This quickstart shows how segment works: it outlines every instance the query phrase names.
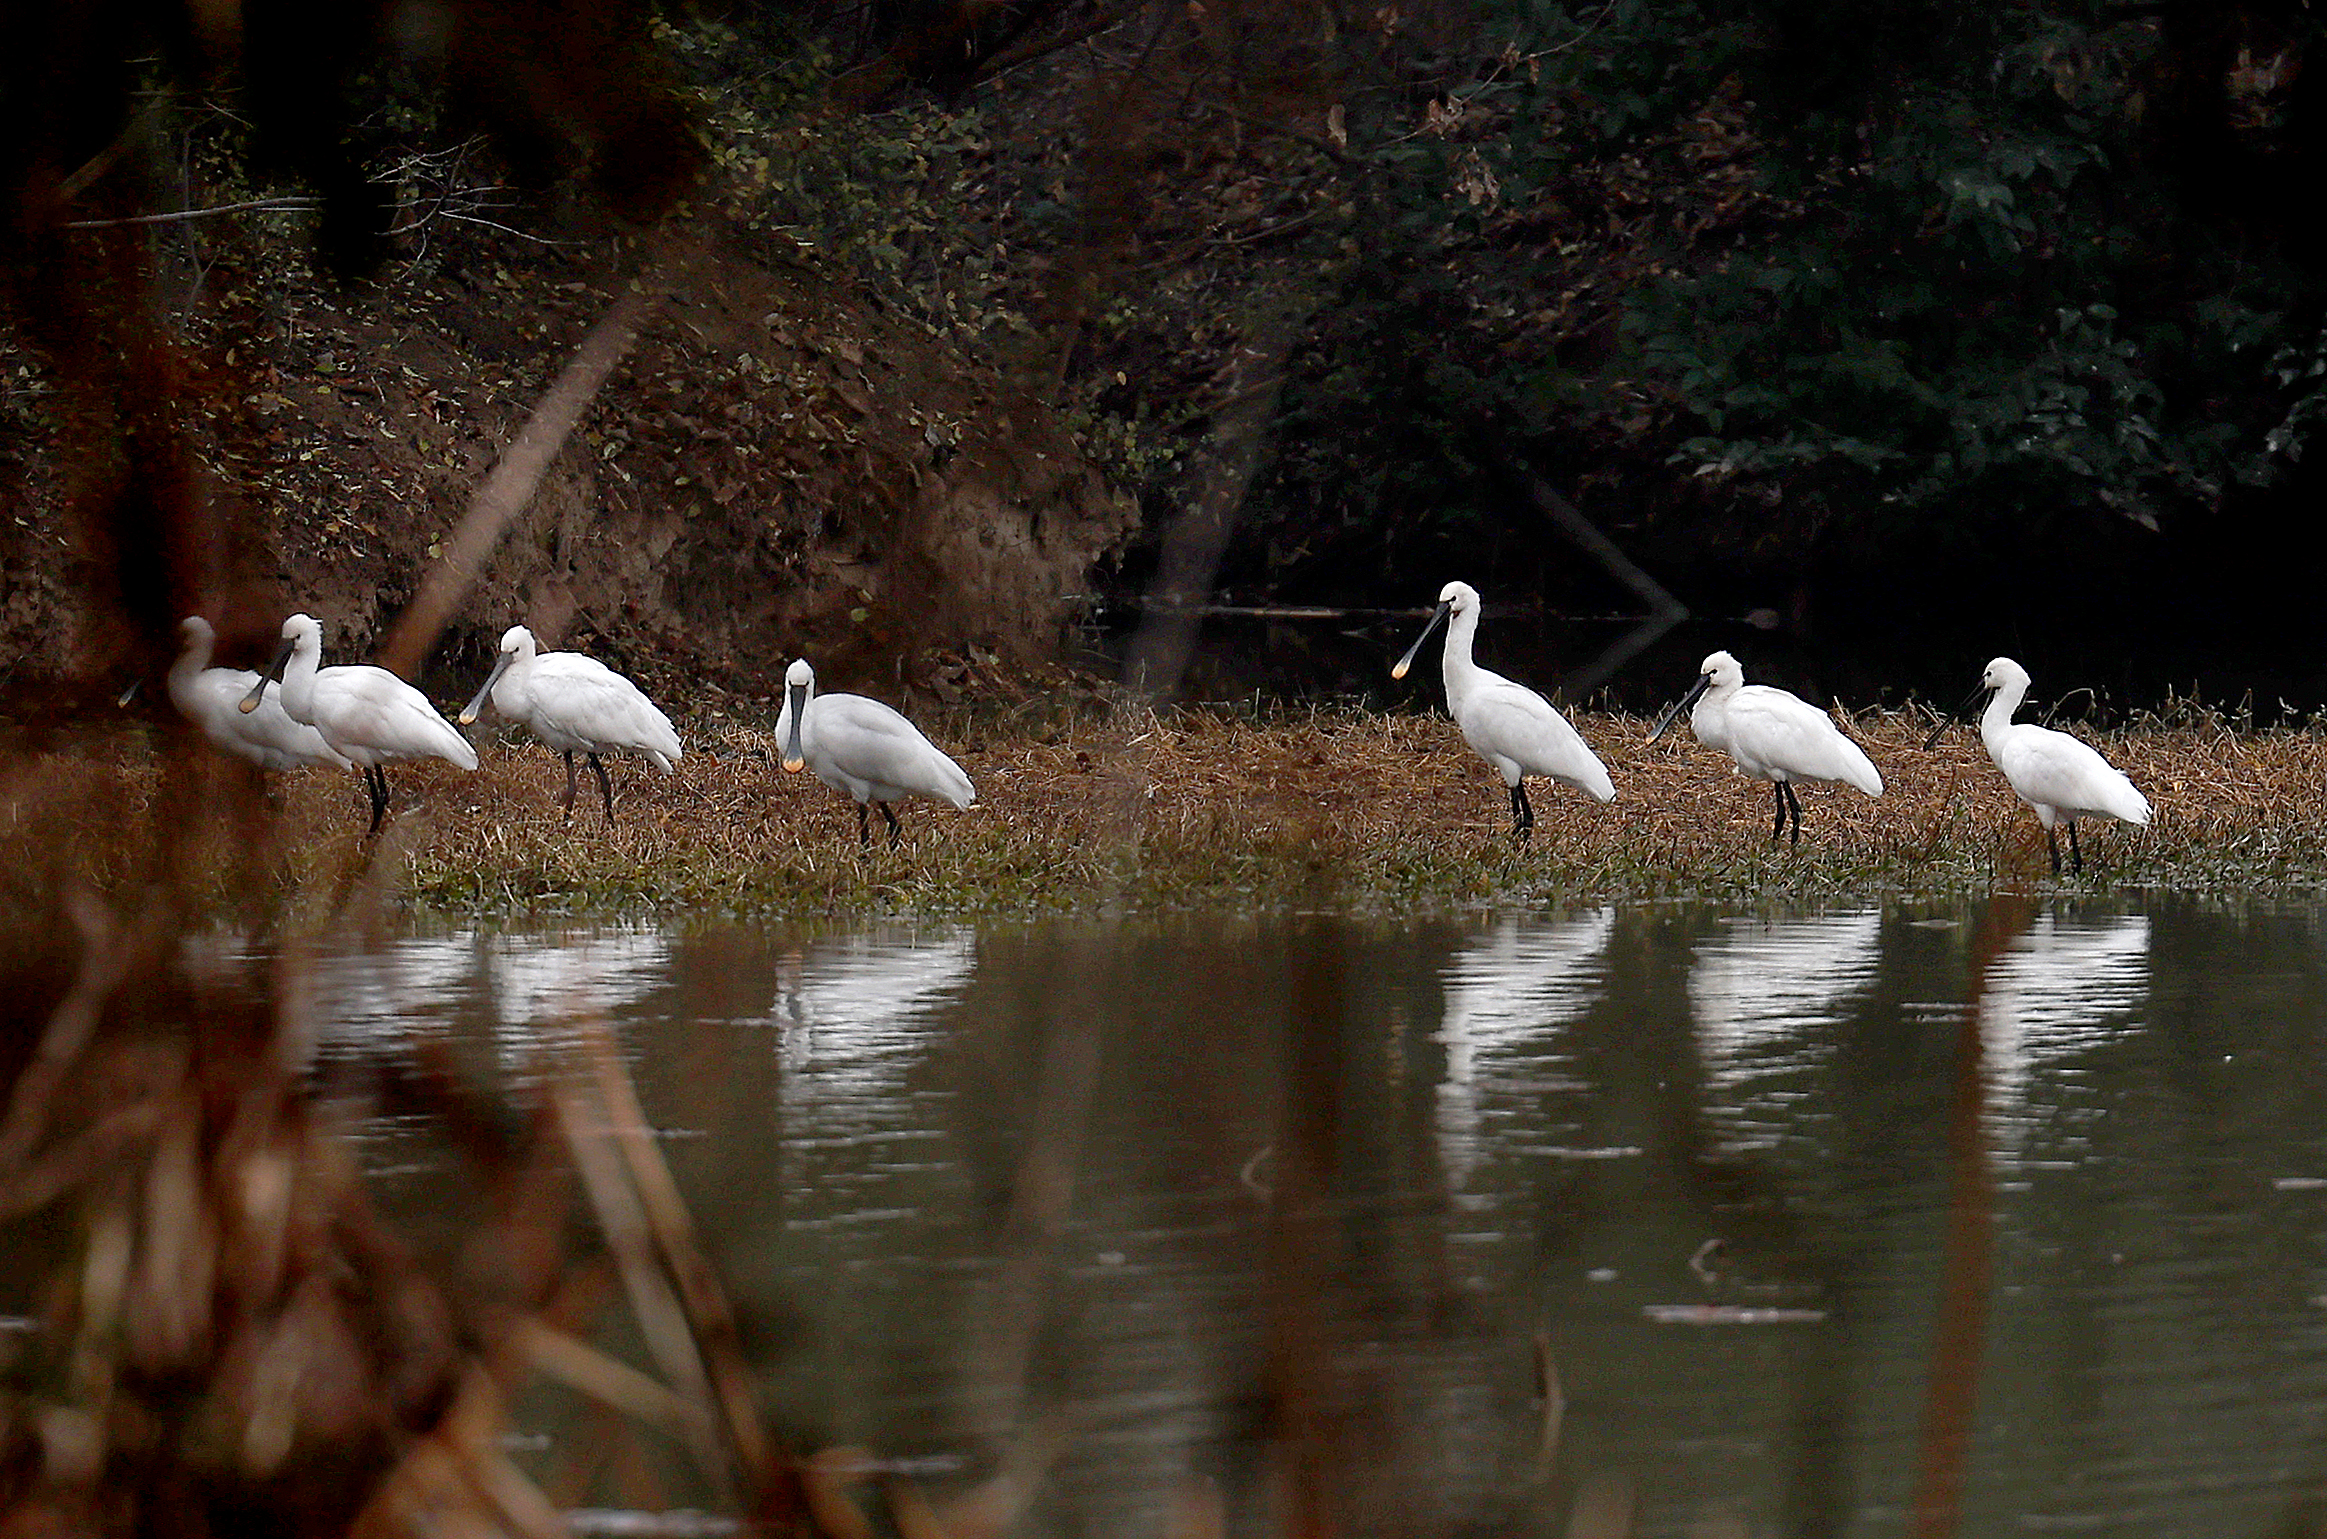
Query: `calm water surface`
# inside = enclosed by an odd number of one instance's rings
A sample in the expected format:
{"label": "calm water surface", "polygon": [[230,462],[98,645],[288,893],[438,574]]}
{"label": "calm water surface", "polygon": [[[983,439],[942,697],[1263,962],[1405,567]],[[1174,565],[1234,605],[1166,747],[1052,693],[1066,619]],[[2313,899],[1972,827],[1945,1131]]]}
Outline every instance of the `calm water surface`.
{"label": "calm water surface", "polygon": [[[522,1094],[538,1086],[575,1014],[612,1022],[683,1189],[735,1295],[767,1406],[802,1446],[855,1443],[897,1461],[938,1496],[1024,1470],[1034,1491],[1021,1533],[1153,1535],[1216,1497],[1231,1533],[1278,1533],[1304,1498],[1356,1533],[1600,1532],[1651,1535],[1883,1535],[1911,1531],[1918,1506],[1958,1512],[1963,1534],[2271,1535],[2312,1532],[2327,1485],[2327,909],[2088,908],[2014,899],[1971,911],[1860,909],[1773,914],[1642,908],[1398,927],[1324,922],[422,937],[328,961],[318,983],[319,1085],[350,1122],[388,1204],[447,1247],[466,1226],[457,1160],[380,1095],[399,1061],[447,1045],[476,1078]],[[595,1434],[582,1413],[546,1394],[530,1411],[544,1468]],[[589,1495],[623,1504],[691,1494],[613,1470]],[[610,1307],[608,1345],[642,1358]]]}

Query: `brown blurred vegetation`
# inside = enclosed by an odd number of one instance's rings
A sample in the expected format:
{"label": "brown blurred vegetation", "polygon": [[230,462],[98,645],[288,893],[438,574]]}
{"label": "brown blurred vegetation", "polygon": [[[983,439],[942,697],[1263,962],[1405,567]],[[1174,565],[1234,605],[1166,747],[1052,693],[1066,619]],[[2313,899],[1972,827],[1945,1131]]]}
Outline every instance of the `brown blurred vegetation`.
{"label": "brown blurred vegetation", "polygon": [[[24,840],[0,939],[1,1220],[7,1225],[9,1331],[0,1337],[0,1527],[11,1533],[562,1533],[555,1507],[501,1452],[507,1396],[543,1371],[665,1425],[695,1452],[710,1487],[752,1504],[771,1532],[815,1532],[798,1466],[771,1458],[738,1368],[732,1327],[603,1039],[587,1039],[547,1103],[522,1110],[479,1104],[438,1064],[402,1088],[471,1158],[490,1215],[452,1275],[432,1274],[374,1215],[336,1129],[318,1124],[305,1091],[297,955],[197,981],[182,960],[200,830],[228,829],[228,886],[259,894],[268,810],[254,781],[197,775],[190,732],[177,726],[161,740],[162,795],[128,803],[35,751],[78,733],[105,681],[168,656],[176,615],[212,606],[253,522],[198,473],[186,424],[225,405],[214,358],[197,360],[163,325],[143,228],[65,229],[66,223],[145,212],[141,132],[160,93],[236,82],[258,159],[291,169],[322,195],[322,259],[350,281],[378,262],[383,209],[359,159],[346,88],[428,23],[453,110],[479,120],[514,164],[579,166],[613,217],[642,225],[663,216],[698,175],[702,158],[634,5],[470,2],[435,8],[95,4],[11,9],[4,49],[5,320],[54,381],[52,477],[76,550],[64,635],[11,699],[3,779]],[[619,1274],[674,1392],[575,1339]],[[310,940],[377,908],[379,869],[358,858],[319,902]],[[121,865],[103,894],[78,872],[73,829],[96,821]],[[575,1170],[605,1233],[605,1248],[574,1259]]]}
{"label": "brown blurred vegetation", "polygon": [[[1045,389],[1134,255],[1144,173],[1193,149],[1166,120],[1202,74],[1236,73],[1252,114],[1316,107],[1315,15],[1269,4],[1157,9],[1146,49],[1087,93],[1086,217],[1013,354],[968,366],[816,276],[740,256],[699,202],[706,158],[644,5],[487,0],[318,7],[196,1],[11,10],[0,89],[0,340],[42,387],[38,442],[8,446],[14,525],[0,773],[11,872],[0,914],[0,1215],[8,1250],[0,1336],[0,1533],[15,1534],[555,1534],[605,1449],[537,1485],[503,1451],[507,1404],[532,1381],[564,1383],[684,1452],[675,1495],[706,1494],[768,1534],[868,1532],[860,1486],[879,1466],[843,1452],[797,1458],[761,1426],[723,1299],[604,1036],[577,1021],[568,1056],[530,1104],[482,1101],[447,1060],[426,1056],[391,1092],[462,1152],[483,1217],[457,1257],[424,1257],[383,1222],[309,1090],[303,956],[391,921],[408,833],[365,845],[314,835],[315,781],[281,797],[220,765],[147,691],[150,731],[122,739],[110,702],[124,679],[157,680],[183,613],[209,611],[244,649],[300,602],[334,618],[343,657],[384,636],[405,598],[438,592],[393,646],[407,670],[424,673],[448,617],[470,634],[516,609],[628,641],[648,668],[752,691],[760,664],[688,647],[675,615],[741,612],[714,641],[785,626],[863,672],[915,656],[918,681],[941,696],[967,668],[1040,658],[1060,600],[1129,524],[1053,419]],[[474,266],[397,295],[376,283],[416,242],[377,174],[379,80],[418,75],[445,146],[468,142],[555,204],[558,247],[486,286]],[[225,102],[253,176],[290,178],[317,198],[312,273],[268,241],[226,238],[196,262],[187,295],[163,290],[155,213],[194,184],[162,163],[168,110]],[[660,454],[667,486],[702,488],[676,535],[643,498],[606,522],[612,564],[493,565],[495,543],[541,494],[570,535],[594,511],[585,469],[550,467],[597,386],[626,352],[648,389],[605,435]],[[832,86],[822,111],[861,109],[904,83],[951,89],[1117,18],[974,5],[932,16],[873,19],[880,51]],[[995,1482],[947,1506],[891,1481],[878,1505],[899,1532],[975,1534],[1007,1526],[1043,1456],[1035,1436]],[[771,604],[746,591],[753,541],[784,540],[741,519],[774,480],[809,482],[797,541],[837,550]],[[182,940],[222,915],[258,930],[271,960],[192,970]],[[619,1296],[655,1363],[652,1377],[586,1344],[594,1320]],[[1232,396],[1266,388],[1291,334],[1280,321],[1263,352],[1227,375]],[[753,478],[738,465],[762,420],[808,420],[768,436],[792,462]],[[387,519],[362,500],[366,471],[423,490]],[[1232,515],[1251,461],[1230,446],[1210,505]],[[482,421],[506,452],[498,475],[461,439]],[[661,576],[660,608],[624,604],[620,584]],[[1045,514],[1080,526],[1037,561]],[[947,501],[921,491],[936,469],[970,490]],[[409,438],[368,465],[345,444]],[[962,546],[1007,547],[976,579]],[[1192,1497],[1187,1532],[1216,1532],[1218,1516]],[[488,273],[507,246],[484,240],[467,254]],[[287,430],[338,454],[283,453]],[[575,359],[554,383],[539,370],[563,346]]]}

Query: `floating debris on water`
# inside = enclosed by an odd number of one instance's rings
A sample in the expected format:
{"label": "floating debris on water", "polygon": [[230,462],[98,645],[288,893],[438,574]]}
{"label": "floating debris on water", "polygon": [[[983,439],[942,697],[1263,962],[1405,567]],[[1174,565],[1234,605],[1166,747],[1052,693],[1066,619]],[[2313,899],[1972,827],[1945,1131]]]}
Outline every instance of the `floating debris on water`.
{"label": "floating debris on water", "polygon": [[1652,1323],[1675,1325],[1763,1325],[1824,1323],[1828,1312],[1818,1309],[1712,1304],[1651,1304],[1642,1306],[1642,1315]]}
{"label": "floating debris on water", "polygon": [[680,1509],[664,1512],[618,1509],[572,1509],[563,1514],[566,1530],[580,1539],[722,1539],[739,1531],[737,1519],[694,1509]]}

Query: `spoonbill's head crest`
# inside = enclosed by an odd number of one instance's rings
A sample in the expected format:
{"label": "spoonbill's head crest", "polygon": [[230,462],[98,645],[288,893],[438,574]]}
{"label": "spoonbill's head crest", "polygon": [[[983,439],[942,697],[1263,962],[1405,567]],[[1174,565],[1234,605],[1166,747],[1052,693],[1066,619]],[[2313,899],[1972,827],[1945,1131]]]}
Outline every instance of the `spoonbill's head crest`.
{"label": "spoonbill's head crest", "polygon": [[466,726],[477,720],[485,702],[496,685],[513,665],[536,656],[535,638],[526,626],[516,625],[507,629],[500,640],[496,661],[487,679],[457,718],[460,725]]}
{"label": "spoonbill's head crest", "polygon": [[1736,658],[1725,650],[1718,650],[1706,656],[1700,667],[1700,674],[1714,687],[1734,687],[1742,684],[1742,667]]}
{"label": "spoonbill's head crest", "polygon": [[257,709],[268,682],[280,683],[293,656],[303,648],[320,652],[321,623],[305,613],[295,613],[284,620],[280,632],[282,643],[269,667],[239,704],[239,708],[245,715]]}
{"label": "spoonbill's head crest", "polygon": [[1408,650],[1391,669],[1392,679],[1403,679],[1424,643],[1441,622],[1451,615],[1472,615],[1481,607],[1478,591],[1462,581],[1450,581],[1442,588],[1437,603],[1422,632]]}
{"label": "spoonbill's head crest", "polygon": [[2008,657],[1998,656],[1986,665],[1979,683],[1953,712],[1937,721],[1924,744],[1926,751],[1935,747],[1953,720],[1969,718],[1990,697],[2000,690],[2015,688],[2024,693],[2031,677],[2025,669]]}
{"label": "spoonbill's head crest", "polygon": [[2018,685],[2024,689],[2030,682],[2030,676],[2024,668],[2011,658],[2000,656],[1988,662],[1982,676],[1982,687],[1987,690],[1998,690]]}
{"label": "spoonbill's head crest", "polygon": [[1724,649],[1708,654],[1700,665],[1699,676],[1687,692],[1664,711],[1652,728],[1647,741],[1652,744],[1658,741],[1679,717],[1715,686],[1734,687],[1742,682],[1742,670],[1736,659]]}
{"label": "spoonbill's head crest", "polygon": [[804,767],[803,722],[814,684],[814,671],[805,658],[793,660],[786,672],[786,710],[788,714],[788,727],[781,750],[781,763],[784,771],[796,773]]}

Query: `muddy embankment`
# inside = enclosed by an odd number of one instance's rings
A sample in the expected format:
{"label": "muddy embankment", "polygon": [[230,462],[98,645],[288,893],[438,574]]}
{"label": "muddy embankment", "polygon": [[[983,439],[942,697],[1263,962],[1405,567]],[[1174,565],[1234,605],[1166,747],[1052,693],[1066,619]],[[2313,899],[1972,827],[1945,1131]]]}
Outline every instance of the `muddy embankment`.
{"label": "muddy embankment", "polygon": [[[178,339],[169,381],[209,515],[201,592],[181,596],[221,620],[221,661],[252,663],[287,610],[305,608],[326,623],[328,658],[364,658],[413,594],[472,495],[580,340],[643,271],[661,276],[669,291],[457,611],[422,683],[450,696],[481,670],[502,627],[522,620],[552,645],[577,645],[692,703],[774,696],[787,659],[810,654],[831,684],[877,683],[891,699],[944,703],[986,668],[1039,669],[1080,615],[1092,564],[1131,532],[1137,509],[1091,468],[1053,412],[1006,377],[806,264],[773,269],[711,245],[651,263],[629,242],[567,247],[479,239],[351,290],[324,281],[282,239],[216,238],[201,270],[156,281]],[[82,604],[97,559],[74,528],[75,489],[119,472],[56,398],[41,358],[0,336],[6,434],[0,434],[0,675],[21,699],[43,684],[160,666],[86,621]]]}

